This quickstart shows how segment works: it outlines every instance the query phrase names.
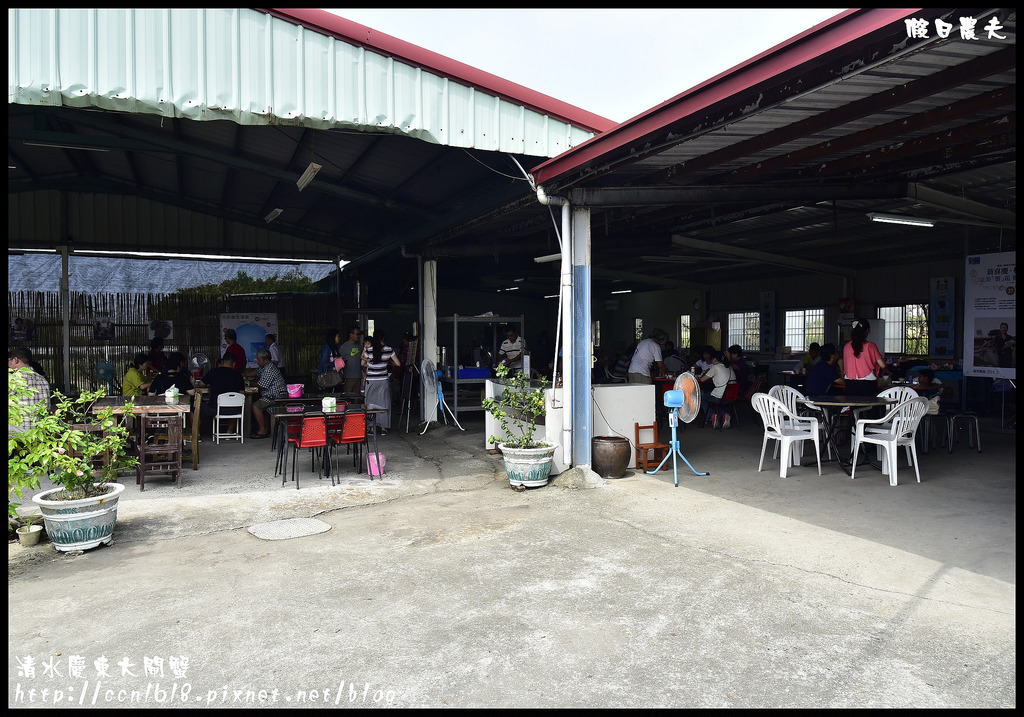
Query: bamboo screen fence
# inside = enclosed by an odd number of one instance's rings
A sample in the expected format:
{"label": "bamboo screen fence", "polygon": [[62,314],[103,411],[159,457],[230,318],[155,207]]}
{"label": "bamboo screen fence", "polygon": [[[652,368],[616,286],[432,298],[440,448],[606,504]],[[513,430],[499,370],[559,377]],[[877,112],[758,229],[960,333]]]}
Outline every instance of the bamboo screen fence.
{"label": "bamboo screen fence", "polygon": [[[285,373],[291,382],[309,383],[316,369],[325,332],[333,327],[343,331],[352,314],[339,315],[336,296],[331,293],[299,293],[210,297],[184,292],[167,295],[126,293],[94,294],[72,292],[70,296],[70,381],[72,392],[97,389],[104,386],[114,393],[120,393],[120,380],[135,354],[149,351],[151,320],[165,320],[173,323],[173,334],[165,343],[164,352],[178,351],[190,357],[198,353],[205,354],[213,364],[221,354],[220,313],[277,313],[279,342],[285,356]],[[18,341],[12,332],[10,346],[27,346],[45,371],[52,386],[60,390],[64,388],[63,343],[63,321],[59,292],[9,292],[9,323],[13,326],[16,318],[29,319],[34,325],[33,336]],[[113,339],[94,339],[94,325],[97,318],[106,316],[113,324]],[[99,376],[100,365],[107,362],[114,366],[114,380],[108,383]]]}

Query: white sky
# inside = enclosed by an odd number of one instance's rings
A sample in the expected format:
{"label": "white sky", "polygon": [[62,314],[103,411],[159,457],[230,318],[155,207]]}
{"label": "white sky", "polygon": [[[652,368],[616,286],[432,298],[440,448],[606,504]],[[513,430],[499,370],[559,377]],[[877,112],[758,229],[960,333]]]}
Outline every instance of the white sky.
{"label": "white sky", "polygon": [[332,13],[519,84],[617,122],[623,122],[843,11],[839,9],[699,9],[687,10],[621,9],[600,10],[558,9],[324,9]]}

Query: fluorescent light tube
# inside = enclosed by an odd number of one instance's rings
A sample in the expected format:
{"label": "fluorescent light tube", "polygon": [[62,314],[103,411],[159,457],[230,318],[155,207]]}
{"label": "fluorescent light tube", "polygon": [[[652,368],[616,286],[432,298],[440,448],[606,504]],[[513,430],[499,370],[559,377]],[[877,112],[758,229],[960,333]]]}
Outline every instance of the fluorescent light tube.
{"label": "fluorescent light tube", "polygon": [[299,190],[300,191],[304,190],[322,168],[322,165],[316,163],[310,162],[306,169],[296,183]]}
{"label": "fluorescent light tube", "polygon": [[903,225],[925,227],[933,227],[935,224],[935,220],[897,215],[893,215],[877,213],[872,212],[867,215],[872,221]]}
{"label": "fluorescent light tube", "polygon": [[624,294],[631,293],[632,290],[626,289],[628,290],[618,290],[612,291],[609,293],[614,294]]}
{"label": "fluorescent light tube", "polygon": [[280,208],[276,208],[265,216],[265,222],[269,224],[271,222],[275,220],[279,215],[283,213],[283,209]]}
{"label": "fluorescent light tube", "polygon": [[547,263],[561,260],[561,253],[557,253],[538,257],[534,258],[535,263]]}

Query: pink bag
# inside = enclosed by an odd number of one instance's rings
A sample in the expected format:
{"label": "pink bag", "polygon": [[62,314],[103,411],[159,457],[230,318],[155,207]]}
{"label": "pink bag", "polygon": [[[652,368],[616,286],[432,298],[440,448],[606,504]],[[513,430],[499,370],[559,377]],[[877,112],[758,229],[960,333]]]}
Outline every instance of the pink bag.
{"label": "pink bag", "polygon": [[337,371],[341,371],[345,367],[345,363],[344,359],[340,357],[336,357],[334,360],[334,366]]}

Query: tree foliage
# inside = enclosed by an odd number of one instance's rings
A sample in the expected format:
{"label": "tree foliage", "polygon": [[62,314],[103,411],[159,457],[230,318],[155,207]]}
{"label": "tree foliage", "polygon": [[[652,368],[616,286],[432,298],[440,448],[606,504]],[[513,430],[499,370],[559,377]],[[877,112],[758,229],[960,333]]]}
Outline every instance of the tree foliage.
{"label": "tree foliage", "polygon": [[259,278],[248,275],[245,271],[240,271],[235,277],[227,279],[217,284],[207,284],[183,290],[184,293],[215,297],[238,294],[256,294],[263,293],[296,292],[304,293],[321,291],[316,282],[294,268],[283,274],[275,274],[267,278]]}

